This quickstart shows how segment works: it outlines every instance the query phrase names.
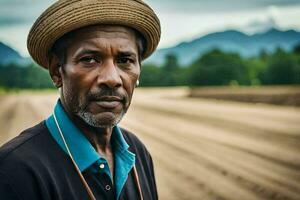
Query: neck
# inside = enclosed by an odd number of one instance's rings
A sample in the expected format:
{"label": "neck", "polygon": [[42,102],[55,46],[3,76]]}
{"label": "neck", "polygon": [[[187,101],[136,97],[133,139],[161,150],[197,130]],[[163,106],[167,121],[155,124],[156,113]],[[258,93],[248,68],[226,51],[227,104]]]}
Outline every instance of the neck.
{"label": "neck", "polygon": [[61,102],[66,112],[69,117],[83,133],[92,145],[99,154],[105,157],[112,152],[111,139],[112,131],[113,127],[98,128],[89,125],[79,117],[71,113],[66,105],[65,105],[63,100],[61,100]]}
{"label": "neck", "polygon": [[89,125],[80,118],[78,117],[74,117],[74,122],[86,137],[98,153],[103,156],[106,157],[112,152],[111,140],[112,130],[113,129],[112,127],[100,128],[93,127]]}
{"label": "neck", "polygon": [[110,152],[112,148],[111,143],[112,127],[104,128],[98,128],[92,127],[84,128],[84,127],[80,130],[82,130],[90,142],[96,150],[98,152],[106,157],[106,155]]}

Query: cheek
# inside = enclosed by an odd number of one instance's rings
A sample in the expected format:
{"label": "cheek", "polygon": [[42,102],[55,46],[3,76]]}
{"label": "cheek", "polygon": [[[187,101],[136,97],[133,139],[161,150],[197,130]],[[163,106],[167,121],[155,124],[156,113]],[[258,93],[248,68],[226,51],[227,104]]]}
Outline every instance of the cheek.
{"label": "cheek", "polygon": [[74,70],[74,68],[70,67],[64,72],[63,79],[63,94],[65,99],[70,106],[78,108],[78,106],[82,105],[82,104],[86,103],[86,95],[89,89],[89,78],[90,78],[87,73],[84,73],[78,70]]}
{"label": "cheek", "polygon": [[126,91],[128,95],[129,99],[129,103],[130,103],[133,93],[134,90],[136,86],[137,81],[139,78],[140,73],[140,69],[138,67],[138,69],[129,73],[126,73],[126,75],[123,79],[124,88]]}
{"label": "cheek", "polygon": [[124,80],[123,80],[127,87],[134,88],[137,81],[139,77],[140,73],[140,69],[138,68],[129,72],[125,73],[124,78]]}
{"label": "cheek", "polygon": [[78,97],[79,95],[79,93],[74,91],[77,91],[77,87],[76,86],[72,81],[68,79],[64,79],[63,81],[62,92],[63,98],[64,98],[66,103],[69,107],[73,107],[78,105],[79,101]]}
{"label": "cheek", "polygon": [[140,66],[139,66],[134,69],[136,70],[130,71],[132,72],[128,74],[128,75],[130,79],[134,84],[134,86],[139,78],[141,71],[141,70]]}

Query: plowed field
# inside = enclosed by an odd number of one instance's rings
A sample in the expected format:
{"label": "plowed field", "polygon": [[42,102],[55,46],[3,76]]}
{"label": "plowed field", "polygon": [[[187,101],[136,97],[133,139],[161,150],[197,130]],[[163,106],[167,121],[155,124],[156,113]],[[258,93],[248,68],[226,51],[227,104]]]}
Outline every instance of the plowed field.
{"label": "plowed field", "polygon": [[[175,89],[140,89],[136,91],[132,105],[122,122],[122,126],[136,133],[146,145],[152,154],[154,160],[160,199],[165,200],[197,200],[201,199],[208,200],[221,200],[225,199],[240,200],[300,200],[300,108],[267,105],[230,102],[204,99],[185,98],[187,92],[183,87]],[[0,144],[15,136],[23,129],[31,126],[42,120],[50,114],[57,98],[57,94],[22,93],[18,95],[0,95]]]}

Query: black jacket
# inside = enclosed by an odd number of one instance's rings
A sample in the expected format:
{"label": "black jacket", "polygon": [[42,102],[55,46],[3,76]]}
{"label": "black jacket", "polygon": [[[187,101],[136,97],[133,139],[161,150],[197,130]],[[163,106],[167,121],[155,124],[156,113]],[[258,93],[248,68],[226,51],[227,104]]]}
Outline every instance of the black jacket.
{"label": "black jacket", "polygon": [[[17,137],[7,143],[0,148],[0,200],[79,200],[89,200],[88,195],[69,157],[59,146],[54,140],[50,134],[44,122],[24,131]],[[136,155],[136,166],[142,190],[143,196],[145,200],[154,200],[158,199],[152,161],[151,157],[144,145],[140,141],[136,136],[123,129],[121,130],[126,141],[130,146],[129,150]],[[110,180],[109,178],[99,174],[99,176],[89,170],[85,170],[83,174],[94,194],[97,200],[108,199],[115,199],[114,186],[109,190],[105,189]],[[130,173],[120,196],[120,200],[132,200],[139,199],[136,185],[133,174],[134,173]]]}

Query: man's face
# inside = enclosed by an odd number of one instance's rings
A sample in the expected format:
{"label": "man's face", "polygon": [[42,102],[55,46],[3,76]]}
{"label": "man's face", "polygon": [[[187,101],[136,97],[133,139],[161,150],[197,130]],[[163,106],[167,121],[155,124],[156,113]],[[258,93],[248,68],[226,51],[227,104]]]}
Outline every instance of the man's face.
{"label": "man's face", "polygon": [[95,127],[110,127],[116,125],[121,119],[129,107],[135,86],[140,74],[140,68],[136,36],[133,30],[119,26],[92,26],[76,31],[71,43],[66,50],[66,58],[64,66],[59,68],[59,73],[61,76],[61,100],[70,116],[79,117],[88,124]]}

